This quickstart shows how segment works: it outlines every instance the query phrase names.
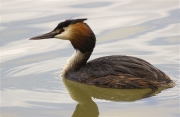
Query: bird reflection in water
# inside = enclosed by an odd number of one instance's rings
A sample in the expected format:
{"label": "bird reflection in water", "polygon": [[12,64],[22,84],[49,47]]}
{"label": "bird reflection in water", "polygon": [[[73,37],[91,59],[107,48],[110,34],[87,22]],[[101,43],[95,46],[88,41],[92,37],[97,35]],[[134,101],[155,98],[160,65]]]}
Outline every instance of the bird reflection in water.
{"label": "bird reflection in water", "polygon": [[131,102],[145,98],[153,96],[159,93],[166,88],[160,88],[155,90],[151,89],[118,89],[104,88],[93,86],[71,81],[64,78],[63,77],[63,81],[72,99],[78,102],[78,103],[72,117],[98,117],[99,115],[98,107],[96,103],[92,100],[92,97],[97,99],[101,99],[106,100],[119,102],[122,101]]}

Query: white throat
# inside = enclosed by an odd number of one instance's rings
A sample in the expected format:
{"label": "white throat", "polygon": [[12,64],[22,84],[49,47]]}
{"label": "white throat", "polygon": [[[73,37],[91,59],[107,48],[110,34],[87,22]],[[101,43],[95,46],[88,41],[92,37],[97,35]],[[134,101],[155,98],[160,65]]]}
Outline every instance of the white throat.
{"label": "white throat", "polygon": [[84,62],[85,64],[89,57],[89,55],[88,57],[89,53],[88,55],[86,54],[81,53],[79,50],[76,50],[73,55],[72,55],[70,59],[69,58],[64,68],[62,73],[62,77],[66,77],[66,75],[68,72],[72,72],[76,70],[77,68],[81,67],[81,66]]}

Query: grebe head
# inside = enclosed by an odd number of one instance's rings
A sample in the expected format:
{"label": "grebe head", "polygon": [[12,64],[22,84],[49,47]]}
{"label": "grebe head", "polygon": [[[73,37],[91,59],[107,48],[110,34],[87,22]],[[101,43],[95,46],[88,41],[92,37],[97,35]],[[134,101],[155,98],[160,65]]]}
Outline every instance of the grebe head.
{"label": "grebe head", "polygon": [[38,36],[29,39],[32,40],[37,40],[44,39],[55,38],[64,40],[68,40],[72,43],[73,47],[77,50],[79,50],[83,53],[88,52],[92,52],[95,45],[96,39],[96,38],[93,32],[89,26],[85,23],[82,21],[88,20],[85,18],[83,19],[69,19],[59,23],[56,28],[52,31],[48,33]]}

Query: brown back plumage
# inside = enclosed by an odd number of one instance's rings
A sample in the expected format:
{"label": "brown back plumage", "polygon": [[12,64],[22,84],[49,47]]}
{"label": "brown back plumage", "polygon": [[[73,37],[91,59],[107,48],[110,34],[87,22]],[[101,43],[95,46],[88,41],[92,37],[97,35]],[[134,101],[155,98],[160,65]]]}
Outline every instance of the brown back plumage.
{"label": "brown back plumage", "polygon": [[164,73],[153,66],[149,63],[141,59],[133,57],[127,56],[106,56],[108,57],[103,57],[95,59],[89,62],[76,72],[72,73],[68,75],[67,79],[69,79],[83,83],[99,86],[103,87],[114,88],[157,88],[162,86],[171,87],[170,85],[172,82],[168,76]]}

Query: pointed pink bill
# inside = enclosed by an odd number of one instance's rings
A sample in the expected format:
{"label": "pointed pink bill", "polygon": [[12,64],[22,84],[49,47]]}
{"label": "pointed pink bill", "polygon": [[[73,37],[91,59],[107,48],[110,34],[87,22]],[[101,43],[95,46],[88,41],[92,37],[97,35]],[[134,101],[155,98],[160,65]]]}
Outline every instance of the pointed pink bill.
{"label": "pointed pink bill", "polygon": [[57,34],[53,31],[45,34],[44,34],[34,37],[33,37],[28,40],[39,40],[44,39],[55,38],[53,37]]}

